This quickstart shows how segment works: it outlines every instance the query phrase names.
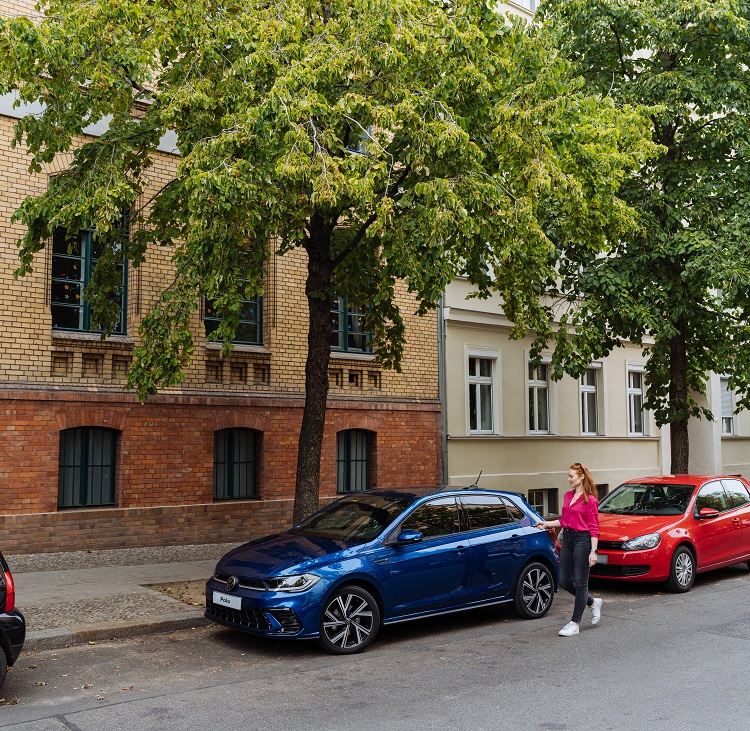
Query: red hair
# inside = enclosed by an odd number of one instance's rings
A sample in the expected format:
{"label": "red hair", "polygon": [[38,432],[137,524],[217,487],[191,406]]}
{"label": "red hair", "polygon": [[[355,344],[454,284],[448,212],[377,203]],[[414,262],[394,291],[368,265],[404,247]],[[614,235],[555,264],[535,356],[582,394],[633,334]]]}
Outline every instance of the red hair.
{"label": "red hair", "polygon": [[584,502],[587,502],[589,497],[593,497],[598,499],[598,494],[596,486],[590,473],[587,467],[579,462],[575,462],[568,468],[574,471],[583,477],[583,496]]}

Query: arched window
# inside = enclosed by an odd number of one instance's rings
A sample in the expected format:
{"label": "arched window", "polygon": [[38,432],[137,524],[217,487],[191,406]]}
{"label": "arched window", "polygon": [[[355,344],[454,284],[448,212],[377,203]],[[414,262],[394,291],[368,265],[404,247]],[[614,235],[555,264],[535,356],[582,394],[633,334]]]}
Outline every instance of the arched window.
{"label": "arched window", "polygon": [[106,506],[115,505],[115,464],[117,431],[108,428],[88,427],[79,427],[60,431],[59,469],[58,486],[58,507],[63,508]]}
{"label": "arched window", "polygon": [[214,466],[214,500],[248,499],[257,497],[256,475],[257,471],[257,452],[260,432],[245,428],[231,428],[215,431]]}
{"label": "arched window", "polygon": [[347,493],[367,490],[369,486],[369,467],[370,435],[367,431],[354,429],[337,432],[337,493]]}

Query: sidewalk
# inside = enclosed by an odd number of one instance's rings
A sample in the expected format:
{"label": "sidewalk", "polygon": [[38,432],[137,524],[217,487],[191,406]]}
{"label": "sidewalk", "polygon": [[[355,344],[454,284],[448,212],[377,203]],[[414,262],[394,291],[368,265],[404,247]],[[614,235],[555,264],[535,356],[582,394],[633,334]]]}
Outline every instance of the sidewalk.
{"label": "sidewalk", "polygon": [[37,649],[55,649],[96,640],[135,636],[198,626],[206,623],[202,607],[189,605],[148,587],[167,583],[206,580],[211,574],[218,559],[237,543],[107,550],[5,556],[15,580],[17,608],[25,615],[27,626],[26,651]]}

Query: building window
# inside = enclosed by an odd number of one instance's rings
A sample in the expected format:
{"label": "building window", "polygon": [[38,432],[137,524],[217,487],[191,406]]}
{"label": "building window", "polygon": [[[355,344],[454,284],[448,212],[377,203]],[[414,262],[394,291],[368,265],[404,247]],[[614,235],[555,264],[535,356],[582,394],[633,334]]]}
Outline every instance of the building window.
{"label": "building window", "polygon": [[541,516],[558,514],[558,489],[537,489],[528,491],[527,500],[533,509]]}
{"label": "building window", "polygon": [[115,505],[114,492],[116,440],[116,431],[111,429],[90,427],[80,427],[60,431],[58,487],[58,507],[63,508],[90,507]]}
{"label": "building window", "polygon": [[598,368],[586,368],[585,372],[581,377],[580,384],[581,406],[581,430],[582,434],[593,435],[598,434]]}
{"label": "building window", "polygon": [[644,371],[640,370],[628,370],[627,374],[628,380],[628,413],[629,423],[628,430],[630,436],[643,436],[645,433],[645,425],[643,404],[645,399]]}
{"label": "building window", "polygon": [[720,378],[721,390],[721,431],[722,435],[735,435],[734,416],[734,396],[732,391],[729,387],[729,378]]}
{"label": "building window", "polygon": [[256,431],[243,428],[231,428],[215,431],[214,460],[214,500],[231,500],[253,498],[257,497],[256,474],[258,440]]}
{"label": "building window", "polygon": [[[259,345],[263,344],[262,321],[262,296],[240,301],[239,322],[232,343]],[[215,300],[206,298],[204,323],[207,336],[218,328],[223,318],[223,314],[215,307]]]}
{"label": "building window", "polygon": [[337,493],[347,493],[367,490],[369,486],[369,458],[370,437],[368,432],[357,429],[340,431],[337,435]]}
{"label": "building window", "polygon": [[[68,236],[66,229],[59,227],[53,233],[51,283],[51,308],[53,329],[88,332],[97,331],[93,326],[93,312],[85,297],[85,292],[97,263],[104,250],[104,246],[92,230],[81,231],[75,237]],[[119,254],[117,266],[119,284],[115,297],[119,310],[119,319],[111,332],[122,335],[126,330],[125,314],[126,310],[126,268],[122,244],[116,244]],[[123,239],[128,235],[124,216],[121,229]]]}
{"label": "building window", "polygon": [[549,416],[549,366],[545,363],[534,365],[530,363],[528,372],[529,406],[529,429],[531,433],[546,434],[550,433]]}
{"label": "building window", "polygon": [[468,361],[469,365],[468,385],[469,391],[469,430],[473,433],[493,433],[493,381],[494,359],[479,357],[469,357]]}
{"label": "building window", "polygon": [[537,0],[509,0],[514,4],[518,6],[531,12],[535,12],[537,5]]}
{"label": "building window", "polygon": [[371,343],[372,339],[371,333],[365,329],[365,308],[350,303],[344,298],[336,298],[332,303],[330,308],[331,318],[331,349],[336,351],[367,353],[372,353]]}

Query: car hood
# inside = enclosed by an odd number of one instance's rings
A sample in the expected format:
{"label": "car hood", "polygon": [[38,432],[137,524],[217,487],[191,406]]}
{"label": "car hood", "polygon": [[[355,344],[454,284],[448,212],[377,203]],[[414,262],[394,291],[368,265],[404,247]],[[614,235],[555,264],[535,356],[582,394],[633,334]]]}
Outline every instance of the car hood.
{"label": "car hood", "polygon": [[672,516],[623,515],[599,513],[600,540],[615,541],[625,541],[633,538],[651,533],[662,532],[682,521],[684,515]]}
{"label": "car hood", "polygon": [[220,559],[217,565],[217,571],[226,574],[253,579],[262,579],[269,576],[284,573],[294,567],[298,567],[303,571],[325,562],[345,551],[350,553],[359,551],[359,546],[353,547],[347,543],[328,539],[301,537],[288,532],[284,532],[259,539],[235,548]]}

